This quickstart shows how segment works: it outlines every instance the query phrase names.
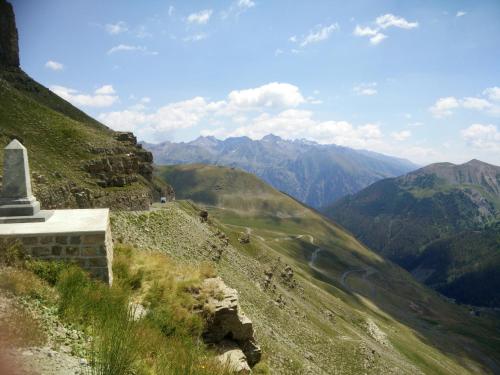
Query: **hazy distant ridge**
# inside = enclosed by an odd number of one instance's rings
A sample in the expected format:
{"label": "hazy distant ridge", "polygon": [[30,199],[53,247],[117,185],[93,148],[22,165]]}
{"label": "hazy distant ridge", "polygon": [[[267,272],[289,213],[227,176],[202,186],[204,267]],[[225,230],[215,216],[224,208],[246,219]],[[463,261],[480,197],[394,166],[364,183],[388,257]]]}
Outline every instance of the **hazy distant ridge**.
{"label": "hazy distant ridge", "polygon": [[200,137],[193,141],[185,143],[166,142],[158,144],[143,144],[147,149],[153,152],[156,163],[161,165],[174,164],[206,163],[240,168],[256,175],[278,189],[313,207],[325,206],[346,195],[355,193],[374,182],[384,178],[398,176],[418,167],[406,160],[371,152],[333,145],[324,145],[304,140],[289,141],[273,135],[268,135],[260,140],[253,140],[247,137],[228,138],[222,141],[212,137]]}

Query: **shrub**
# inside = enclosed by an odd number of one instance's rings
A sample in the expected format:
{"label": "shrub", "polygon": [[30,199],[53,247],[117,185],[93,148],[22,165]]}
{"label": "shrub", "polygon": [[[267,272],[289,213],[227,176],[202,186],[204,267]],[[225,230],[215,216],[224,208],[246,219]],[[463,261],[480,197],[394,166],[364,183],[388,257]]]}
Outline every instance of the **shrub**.
{"label": "shrub", "polygon": [[44,282],[31,272],[24,269],[7,268],[0,271],[0,288],[20,297],[25,296],[49,303],[54,303],[56,296],[53,290]]}
{"label": "shrub", "polygon": [[62,272],[70,266],[67,263],[60,261],[28,260],[25,264],[26,269],[30,270],[36,275],[43,280],[47,281],[50,285],[54,286],[58,281]]}
{"label": "shrub", "polygon": [[14,239],[10,239],[0,238],[0,265],[12,266],[16,266],[20,265],[25,258],[24,250],[23,249],[22,244],[18,241]]}

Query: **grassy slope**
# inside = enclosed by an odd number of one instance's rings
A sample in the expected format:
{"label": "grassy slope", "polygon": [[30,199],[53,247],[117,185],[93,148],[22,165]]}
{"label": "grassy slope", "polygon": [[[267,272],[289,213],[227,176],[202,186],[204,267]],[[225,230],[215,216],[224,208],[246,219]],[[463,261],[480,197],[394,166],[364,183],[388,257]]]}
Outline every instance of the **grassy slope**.
{"label": "grassy slope", "polygon": [[[351,197],[346,197],[325,210],[325,214],[349,228],[359,239],[386,257],[396,262],[412,272],[422,281],[431,286],[464,303],[482,306],[499,306],[500,275],[498,271],[500,263],[498,239],[500,228],[497,223],[500,219],[499,196],[478,185],[452,183],[432,175],[424,175],[408,184],[401,183],[401,179],[387,179],[376,183]],[[496,212],[496,219],[493,214],[487,218],[481,217],[477,202],[492,207],[487,209]],[[475,192],[477,201],[470,200],[471,191]]]}
{"label": "grassy slope", "polygon": [[[93,182],[82,168],[84,162],[100,156],[89,151],[89,147],[113,148],[124,145],[113,138],[113,132],[74,107],[31,79],[21,71],[0,71],[0,147],[4,147],[14,137],[18,138],[28,148],[32,172],[42,173],[48,181],[47,183],[53,191],[58,187],[73,183],[82,188],[88,188],[100,195],[107,194]],[[108,193],[116,194],[124,190],[143,191],[149,191],[146,182],[141,180],[125,189],[107,189]],[[53,172],[59,172],[63,177],[55,177]],[[0,165],[3,158],[3,152],[0,152]]]}
{"label": "grassy slope", "polygon": [[[255,322],[259,339],[263,344],[271,366],[277,373],[286,373],[295,368],[298,372],[355,374],[360,372],[449,374],[498,372],[500,345],[497,320],[490,316],[472,317],[465,309],[447,302],[432,291],[415,282],[408,273],[365,248],[346,232],[318,214],[266,185],[251,175],[227,168],[200,166],[161,167],[158,174],[167,179],[176,189],[178,198],[195,197],[199,204],[205,203],[214,222],[209,226],[199,223],[196,208],[186,202],[179,202],[162,210],[140,214],[115,214],[113,231],[126,242],[135,242],[142,248],[162,250],[188,262],[210,258],[213,250],[212,242],[217,243],[216,229],[220,229],[229,234],[230,243],[218,265],[219,272],[229,284],[240,291],[244,308]],[[292,266],[298,286],[290,289],[279,277],[286,264]],[[264,288],[264,272],[267,268],[274,270],[271,288]],[[240,244],[238,238],[242,232],[250,232],[251,244]],[[307,265],[317,248],[321,248],[313,270]],[[384,333],[368,328],[373,323]]]}

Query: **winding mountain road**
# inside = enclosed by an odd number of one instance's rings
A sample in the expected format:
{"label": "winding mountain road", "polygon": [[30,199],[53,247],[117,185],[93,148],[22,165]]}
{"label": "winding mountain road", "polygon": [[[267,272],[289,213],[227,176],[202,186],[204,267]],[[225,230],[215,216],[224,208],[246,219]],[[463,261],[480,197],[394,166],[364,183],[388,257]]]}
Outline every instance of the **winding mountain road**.
{"label": "winding mountain road", "polygon": [[[340,280],[340,282],[343,287],[349,291],[353,292],[354,291],[348,284],[348,280],[349,276],[355,273],[362,273],[362,279],[368,282],[371,288],[371,294],[374,298],[376,294],[376,290],[373,284],[368,280],[368,277],[378,272],[375,268],[367,266],[369,267],[349,269],[342,273]],[[317,265],[317,260],[322,249],[318,247],[314,250],[308,263],[309,267],[330,281],[337,283],[339,280],[336,278],[331,276]],[[277,242],[282,241],[287,241],[307,238],[311,244],[315,244],[315,237],[309,234],[299,234],[295,235],[292,235],[273,238],[271,241]],[[252,228],[248,227],[243,227],[248,235],[252,235],[260,240],[264,242],[268,242],[264,237],[254,234]],[[242,226],[227,224],[236,227],[240,227]]]}

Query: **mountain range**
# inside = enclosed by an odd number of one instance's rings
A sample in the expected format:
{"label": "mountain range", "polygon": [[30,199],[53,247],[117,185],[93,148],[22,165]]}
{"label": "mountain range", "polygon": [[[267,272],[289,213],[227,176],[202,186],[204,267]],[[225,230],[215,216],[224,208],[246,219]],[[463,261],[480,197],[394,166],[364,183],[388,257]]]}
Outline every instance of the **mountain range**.
{"label": "mountain range", "polygon": [[200,137],[193,141],[180,143],[166,142],[155,144],[143,143],[144,147],[153,153],[156,165],[201,163],[240,168],[261,178],[275,188],[315,208],[325,206],[346,195],[354,193],[376,181],[388,177],[399,176],[418,167],[409,161],[373,152],[332,145],[323,145],[305,140],[286,140],[274,135],[268,135],[259,140],[253,140],[247,137],[236,137],[219,140],[213,137]]}
{"label": "mountain range", "polygon": [[[256,374],[494,374],[500,372],[499,317],[491,310],[479,316],[470,316],[469,308],[451,303],[421,283],[399,266],[387,260],[361,243],[343,228],[299,201],[275,189],[256,176],[234,168],[206,165],[157,166],[153,171],[152,155],[137,144],[134,134],[115,132],[91,118],[38,83],[20,69],[13,9],[5,0],[0,0],[0,145],[6,145],[14,137],[28,148],[35,195],[45,208],[111,207],[112,233],[117,250],[113,265],[126,283],[115,282],[109,293],[105,287],[93,288],[78,277],[71,284],[88,291],[87,299],[80,299],[59,284],[47,293],[48,284],[25,269],[0,283],[0,302],[13,295],[7,290],[27,293],[18,297],[29,312],[40,311],[52,325],[43,326],[43,332],[52,330],[56,316],[69,325],[69,311],[51,303],[61,303],[57,290],[66,290],[67,297],[77,302],[81,313],[68,331],[59,326],[51,332],[43,355],[54,367],[41,368],[38,362],[37,372],[51,374],[60,370],[61,355],[77,354],[86,358],[73,358],[85,367],[85,372],[100,372],[94,367],[95,351],[90,355],[84,347],[69,347],[68,338],[78,337],[93,348],[100,339],[106,343],[103,350],[112,361],[102,363],[113,373],[148,373],[148,368],[134,367],[142,363],[155,367],[155,373],[180,374],[174,369],[192,361],[192,356],[216,355],[215,348],[204,347],[201,335],[204,323],[184,313],[188,309],[195,314],[198,305],[185,291],[204,298],[204,289],[191,282],[203,273],[206,277],[220,276],[229,287],[237,289],[241,306],[254,324],[256,337],[262,343],[264,367],[252,371]],[[277,178],[276,182],[292,181],[317,206],[329,202],[335,190],[338,197],[360,189],[371,182],[415,168],[411,163],[364,151],[300,141],[285,141],[271,135],[258,142],[245,138],[217,141],[214,138],[199,138],[192,149],[204,156],[207,148],[222,148],[235,159]],[[470,220],[484,241],[487,255],[490,244],[496,242],[493,209],[488,202],[497,207],[498,179],[477,174],[474,167],[467,180],[482,183],[476,192],[468,193],[469,184],[454,175],[480,212]],[[85,328],[82,318],[102,306],[106,327],[124,327],[119,336]],[[14,332],[30,329],[33,317],[11,308],[14,316],[25,316],[23,320],[14,320]],[[19,347],[24,362],[42,355],[41,347]],[[177,201],[150,206],[153,198],[174,193],[169,184],[176,188]],[[125,314],[113,314],[105,303],[121,300]],[[475,241],[475,236],[453,237],[450,249],[464,241]],[[180,349],[163,358],[154,348]],[[50,275],[60,266],[54,263],[38,273]],[[121,371],[112,365],[128,362],[133,371]],[[182,373],[204,373],[201,366],[186,368]],[[191,147],[184,156],[180,145],[171,155],[188,158]],[[223,291],[212,291],[218,301],[227,299]],[[52,334],[62,332],[62,341],[54,340]],[[149,257],[134,261],[132,253]],[[416,179],[439,188],[425,177]],[[122,298],[121,291],[127,291],[131,299]],[[141,330],[126,330],[132,323]],[[162,273],[162,263],[172,272]],[[155,164],[166,162],[159,157]]]}
{"label": "mountain range", "polygon": [[477,305],[500,306],[500,167],[474,160],[461,165],[442,163],[433,164],[400,177],[382,180],[355,194],[344,198],[324,210],[325,214],[344,226],[370,247],[384,256],[394,261],[413,273],[420,281],[461,302]]}

